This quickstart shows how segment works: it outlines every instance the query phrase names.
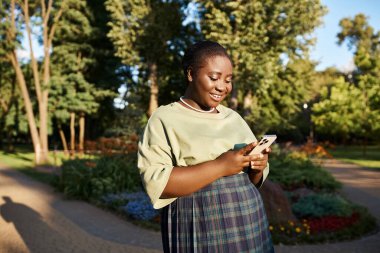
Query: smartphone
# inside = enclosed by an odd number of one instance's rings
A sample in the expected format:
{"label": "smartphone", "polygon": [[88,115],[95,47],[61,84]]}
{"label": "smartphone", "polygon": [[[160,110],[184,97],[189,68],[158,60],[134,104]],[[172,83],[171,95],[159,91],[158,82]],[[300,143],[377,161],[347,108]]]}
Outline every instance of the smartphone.
{"label": "smartphone", "polygon": [[267,148],[276,140],[277,136],[275,135],[264,135],[262,139],[260,141],[255,147],[249,154],[249,155],[258,154],[262,153],[266,148]]}

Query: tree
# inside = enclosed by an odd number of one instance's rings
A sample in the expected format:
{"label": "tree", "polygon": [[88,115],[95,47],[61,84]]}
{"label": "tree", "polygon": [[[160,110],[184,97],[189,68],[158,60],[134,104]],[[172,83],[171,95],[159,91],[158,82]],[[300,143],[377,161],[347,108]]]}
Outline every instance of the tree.
{"label": "tree", "polygon": [[379,71],[380,65],[380,30],[376,34],[372,27],[368,25],[367,18],[362,14],[357,14],[353,19],[347,18],[342,19],[339,23],[341,28],[341,32],[337,34],[338,40],[338,44],[341,45],[345,42],[347,42],[348,47],[350,50],[354,50],[354,61],[357,68],[357,74],[361,75],[364,74],[370,74],[374,76],[379,77],[380,75]]}
{"label": "tree", "polygon": [[[12,143],[12,138],[16,136],[21,133],[26,134],[28,130],[26,124],[22,124],[27,121],[23,114],[23,110],[22,101],[20,98],[20,93],[17,88],[17,84],[16,77],[15,73],[10,65],[10,62],[6,58],[2,57],[0,52],[0,148],[6,139],[7,145],[5,148],[8,151],[14,151],[14,147]],[[24,68],[29,66],[23,66]]]}
{"label": "tree", "polygon": [[[118,90],[125,81],[125,72],[121,62],[120,58],[115,56],[115,50],[113,44],[107,35],[110,31],[109,23],[111,19],[109,12],[106,9],[105,0],[94,0],[90,1],[87,1],[88,10],[91,14],[90,24],[93,28],[93,32],[91,38],[88,42],[93,49],[92,56],[93,61],[84,74],[86,79],[96,87],[96,88],[109,90],[114,92],[115,96],[110,96],[104,97],[101,101],[101,105],[95,114],[91,114],[87,119],[87,126],[91,126],[96,124],[97,128],[91,127],[87,127],[86,132],[86,136],[89,138],[93,138],[105,134],[106,131],[114,126],[114,120],[117,120],[119,116],[114,105],[114,99],[118,91]],[[143,115],[143,112],[138,115]]]}
{"label": "tree", "polygon": [[[21,1],[10,0],[1,2],[2,8],[8,14],[1,18],[5,25],[1,28],[6,30],[6,35],[2,44],[7,57],[13,66],[24,103],[35,154],[35,160],[36,164],[44,163],[48,161],[48,104],[50,85],[50,54],[52,47],[52,43],[58,23],[65,9],[67,0],[50,1],[31,1],[27,0]],[[29,87],[17,55],[17,50],[20,46],[20,33],[25,26],[30,53],[30,61],[33,77],[33,82],[37,100],[39,120],[37,128],[37,120],[34,113],[30,94],[31,84]],[[40,39],[42,43],[44,55],[43,62],[39,64],[35,56],[35,50],[32,45],[32,33],[37,30],[41,30]]]}
{"label": "tree", "polygon": [[112,41],[116,49],[116,54],[129,69],[130,73],[137,71],[142,78],[142,82],[148,84],[150,97],[147,113],[149,117],[158,106],[158,100],[159,86],[158,82],[162,77],[161,67],[171,56],[170,49],[175,43],[181,32],[184,17],[181,12],[181,8],[185,5],[186,1],[164,1],[156,0],[152,1],[140,0],[130,1],[112,0],[108,0],[105,5],[111,16],[111,21],[109,24],[111,29],[108,35]]}
{"label": "tree", "polygon": [[312,119],[316,127],[316,130],[331,137],[335,136],[335,141],[340,140],[347,141],[349,136],[356,133],[361,130],[361,115],[365,109],[361,100],[361,92],[352,84],[345,81],[343,77],[339,77],[330,87],[324,87],[321,92],[321,101],[315,104],[312,109],[313,113]]}
{"label": "tree", "polygon": [[290,125],[291,121],[299,111],[300,104],[307,100],[303,85],[299,85],[302,81],[302,75],[294,75],[298,80],[287,81],[290,73],[294,72],[294,66],[299,62],[308,63],[310,76],[313,69],[312,64],[308,59],[308,48],[314,43],[310,35],[321,22],[321,18],[325,12],[325,9],[318,0],[310,1],[265,1],[261,0],[247,1],[220,1],[198,0],[201,20],[200,24],[202,32],[206,39],[215,40],[228,48],[234,64],[234,89],[230,101],[230,106],[249,116],[247,119],[258,134],[282,125]]}
{"label": "tree", "polygon": [[313,109],[313,119],[318,126],[319,131],[332,134],[338,132],[342,135],[345,140],[355,136],[362,138],[364,145],[369,138],[375,139],[380,129],[380,36],[380,32],[375,33],[373,28],[368,25],[366,18],[363,14],[358,14],[353,19],[345,18],[340,21],[341,31],[337,36],[340,45],[347,41],[349,49],[354,51],[354,60],[356,68],[353,72],[349,74],[348,82],[339,81],[333,85],[329,94],[324,92],[319,103]]}
{"label": "tree", "polygon": [[368,24],[367,19],[364,14],[357,14],[353,19],[345,18],[340,21],[341,31],[337,36],[340,45],[347,41],[349,49],[354,50],[354,60],[356,67],[356,69],[353,74],[353,80],[357,87],[361,92],[361,98],[363,110],[361,117],[361,127],[360,134],[364,139],[364,143],[369,137],[380,131],[380,31],[375,32],[373,28]]}
{"label": "tree", "polygon": [[[108,96],[112,97],[116,94],[108,90],[97,88],[94,84],[89,81],[89,71],[96,62],[94,55],[95,50],[91,44],[91,42],[96,34],[96,29],[92,24],[93,16],[90,9],[87,5],[87,1],[83,0],[79,1],[69,0],[67,3],[68,9],[62,16],[59,28],[58,26],[56,37],[53,42],[54,46],[53,55],[54,69],[52,82],[55,88],[55,95],[52,103],[55,109],[55,116],[59,125],[64,124],[70,117],[70,131],[71,135],[70,142],[71,150],[76,151],[76,145],[75,118],[79,115],[79,151],[83,153],[84,147],[85,123],[85,116],[96,113],[99,107],[99,101]],[[59,128],[60,134],[64,148],[67,146],[65,136],[60,126]]]}

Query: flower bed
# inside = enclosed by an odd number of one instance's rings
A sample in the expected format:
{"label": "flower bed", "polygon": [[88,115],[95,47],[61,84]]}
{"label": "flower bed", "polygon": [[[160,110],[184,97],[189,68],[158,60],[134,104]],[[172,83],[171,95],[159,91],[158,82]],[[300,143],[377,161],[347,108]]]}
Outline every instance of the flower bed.
{"label": "flower bed", "polygon": [[307,223],[309,230],[310,228],[310,232],[314,234],[324,232],[332,232],[337,231],[350,226],[354,224],[359,221],[360,217],[359,213],[357,212],[353,212],[350,217],[331,216],[327,216],[319,218],[313,218],[306,220],[306,225]]}
{"label": "flower bed", "polygon": [[155,220],[159,214],[158,210],[154,209],[148,197],[145,192],[141,191],[132,193],[125,192],[117,194],[108,194],[104,195],[101,199],[104,204],[124,212],[132,218],[138,220],[148,221],[151,220]]}
{"label": "flower bed", "polygon": [[[302,153],[274,153],[271,159],[271,170],[270,179],[280,184],[281,188],[287,190],[288,197],[284,197],[285,201],[289,199],[291,206],[290,213],[295,214],[295,220],[281,223],[269,220],[273,240],[276,244],[280,243],[287,244],[315,243],[355,239],[376,230],[376,220],[370,215],[366,209],[353,204],[338,195],[337,190],[342,186],[332,176],[320,167],[315,165]],[[74,160],[63,163],[61,176],[57,182],[57,186],[67,197],[83,199],[112,211],[139,225],[156,230],[160,230],[159,219],[159,211],[153,208],[147,195],[143,192],[141,183],[134,157],[106,157],[94,160]]]}
{"label": "flower bed", "polygon": [[375,231],[377,227],[375,218],[369,214],[367,209],[354,204],[340,196],[337,191],[341,188],[341,184],[334,179],[329,173],[318,166],[312,163],[305,153],[299,152],[288,153],[280,152],[273,154],[272,158],[270,179],[280,184],[285,190],[297,221],[277,223],[269,220],[271,233],[275,243],[291,244],[328,242],[354,239]]}
{"label": "flower bed", "polygon": [[302,219],[301,221],[293,222],[289,222],[285,224],[271,224],[270,227],[271,232],[274,243],[290,244],[317,243],[335,242],[345,240],[350,240],[355,239],[367,234],[375,232],[377,228],[376,219],[371,216],[365,208],[357,206],[352,214],[348,217],[330,216],[326,216],[319,218]]}

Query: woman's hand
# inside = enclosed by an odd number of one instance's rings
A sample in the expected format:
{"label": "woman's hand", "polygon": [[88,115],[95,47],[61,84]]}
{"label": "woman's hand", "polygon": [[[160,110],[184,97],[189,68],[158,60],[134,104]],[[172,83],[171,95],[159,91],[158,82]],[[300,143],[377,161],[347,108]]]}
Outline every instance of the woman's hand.
{"label": "woman's hand", "polygon": [[[257,155],[259,156],[255,158],[251,161],[250,165],[251,169],[257,172],[257,173],[261,172],[266,168],[268,161],[269,157],[269,153],[271,153],[271,148],[267,148],[262,152],[264,153]],[[257,146],[257,143],[256,144]]]}
{"label": "woman's hand", "polygon": [[257,142],[254,142],[238,150],[231,150],[224,153],[217,158],[216,157],[216,161],[223,171],[224,169],[223,176],[228,176],[236,174],[242,171],[246,167],[250,166],[251,162],[255,161],[258,163],[254,166],[259,166],[263,159],[260,157],[264,156],[260,154],[258,155],[247,155],[257,144]]}
{"label": "woman's hand", "polygon": [[[238,150],[228,151],[224,153],[214,160],[209,161],[194,165],[182,167],[174,167],[171,173],[167,184],[160,198],[170,198],[182,196],[185,196],[197,191],[207,185],[224,176],[228,176],[236,174],[240,172],[246,167],[253,166],[253,169],[249,169],[249,179],[255,184],[261,180],[262,176],[262,172],[267,165],[269,149],[265,154],[253,155],[248,155],[253,148],[257,145],[257,141],[248,145]],[[256,173],[258,169],[260,171]]]}
{"label": "woman's hand", "polygon": [[257,186],[262,184],[261,183],[263,178],[263,172],[267,165],[269,157],[269,153],[271,153],[271,148],[269,147],[264,150],[262,154],[260,154],[258,158],[253,160],[250,164],[251,169],[250,169],[248,173],[249,175],[250,181]]}

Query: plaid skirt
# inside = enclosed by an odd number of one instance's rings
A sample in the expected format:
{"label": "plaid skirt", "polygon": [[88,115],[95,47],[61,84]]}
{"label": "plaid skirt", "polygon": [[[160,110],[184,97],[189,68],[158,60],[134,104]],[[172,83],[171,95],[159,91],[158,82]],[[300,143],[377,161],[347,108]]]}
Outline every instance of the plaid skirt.
{"label": "plaid skirt", "polygon": [[231,253],[254,252],[274,252],[273,246],[263,203],[260,194],[254,185],[249,180],[248,174],[244,173],[221,178],[211,184],[188,196],[178,198],[176,201],[163,208],[161,214],[161,228],[164,252],[169,253]]}

